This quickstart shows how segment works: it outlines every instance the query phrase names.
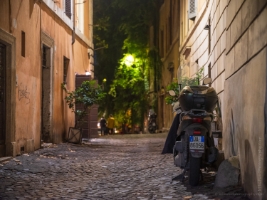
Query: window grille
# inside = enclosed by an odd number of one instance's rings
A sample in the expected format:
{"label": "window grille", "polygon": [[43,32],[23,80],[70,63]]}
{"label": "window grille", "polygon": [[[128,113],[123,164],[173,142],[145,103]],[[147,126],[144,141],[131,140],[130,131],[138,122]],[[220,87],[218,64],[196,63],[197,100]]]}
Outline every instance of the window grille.
{"label": "window grille", "polygon": [[69,18],[71,19],[71,0],[65,0],[65,13],[68,17]]}
{"label": "window grille", "polygon": [[197,0],[188,0],[188,17],[190,20],[194,20],[196,16],[197,12]]}

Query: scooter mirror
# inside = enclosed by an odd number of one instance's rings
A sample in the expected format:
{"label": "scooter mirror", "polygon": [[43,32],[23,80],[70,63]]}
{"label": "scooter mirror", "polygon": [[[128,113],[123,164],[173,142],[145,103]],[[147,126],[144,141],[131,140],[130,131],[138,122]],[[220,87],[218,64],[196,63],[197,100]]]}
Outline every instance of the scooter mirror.
{"label": "scooter mirror", "polygon": [[169,94],[172,96],[176,96],[176,94],[173,90],[169,90]]}
{"label": "scooter mirror", "polygon": [[212,81],[212,79],[210,78],[205,78],[203,81],[203,85],[206,85],[211,83]]}

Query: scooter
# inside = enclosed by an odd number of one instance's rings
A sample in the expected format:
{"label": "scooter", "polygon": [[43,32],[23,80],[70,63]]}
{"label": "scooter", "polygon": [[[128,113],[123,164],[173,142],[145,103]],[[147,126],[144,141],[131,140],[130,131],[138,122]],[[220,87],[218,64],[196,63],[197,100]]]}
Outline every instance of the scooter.
{"label": "scooter", "polygon": [[[218,97],[215,91],[212,87],[204,86],[211,82],[211,78],[203,79],[203,86],[187,86],[182,89],[178,97],[178,100],[180,107],[175,109],[180,111],[180,124],[177,132],[177,136],[175,144],[173,148],[174,164],[184,170],[181,172],[183,173],[172,179],[184,181],[186,172],[189,172],[189,183],[192,187],[198,185],[200,180],[203,180],[201,169],[211,165],[217,160],[218,150],[214,145],[213,137],[211,131],[211,122],[213,121],[214,117],[213,111],[218,103]],[[172,96],[177,95],[172,90],[168,92]]]}
{"label": "scooter", "polygon": [[152,113],[154,114],[149,115],[149,119],[148,123],[149,121],[148,128],[149,133],[155,133],[157,129],[156,118],[157,118],[157,114],[156,113]]}

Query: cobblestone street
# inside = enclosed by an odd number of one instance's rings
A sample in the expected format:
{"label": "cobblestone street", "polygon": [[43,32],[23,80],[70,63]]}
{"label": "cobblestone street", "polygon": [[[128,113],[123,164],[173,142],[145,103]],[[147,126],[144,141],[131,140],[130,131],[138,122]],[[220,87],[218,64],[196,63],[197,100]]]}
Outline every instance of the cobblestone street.
{"label": "cobblestone street", "polygon": [[118,200],[139,199],[139,200],[152,199],[245,199],[244,193],[241,187],[234,187],[217,190],[213,189],[213,185],[215,177],[215,173],[204,174],[204,181],[197,187],[192,188],[188,186],[188,181],[181,183],[178,181],[172,181],[172,178],[179,174],[179,169],[173,165],[173,159],[171,154],[163,155],[161,153],[167,133],[152,134],[118,135],[105,136],[85,142],[81,145],[66,143],[58,145],[48,144],[43,148],[38,150],[33,153],[22,155],[0,164],[0,199],[94,199],[111,199]]}

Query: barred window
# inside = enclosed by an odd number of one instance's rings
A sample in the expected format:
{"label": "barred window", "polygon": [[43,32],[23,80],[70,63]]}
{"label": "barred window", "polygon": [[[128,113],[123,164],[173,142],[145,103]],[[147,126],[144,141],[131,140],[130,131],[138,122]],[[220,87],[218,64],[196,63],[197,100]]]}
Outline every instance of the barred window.
{"label": "barred window", "polygon": [[71,20],[71,14],[72,16],[71,9],[71,0],[65,0],[65,13]]}
{"label": "barred window", "polygon": [[197,0],[188,0],[188,17],[190,20],[194,20],[196,16],[197,12]]}

